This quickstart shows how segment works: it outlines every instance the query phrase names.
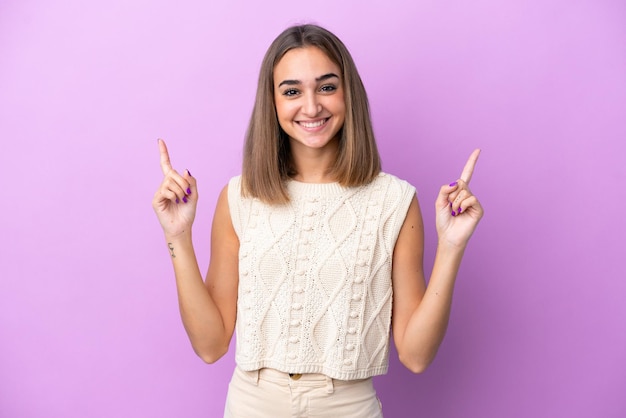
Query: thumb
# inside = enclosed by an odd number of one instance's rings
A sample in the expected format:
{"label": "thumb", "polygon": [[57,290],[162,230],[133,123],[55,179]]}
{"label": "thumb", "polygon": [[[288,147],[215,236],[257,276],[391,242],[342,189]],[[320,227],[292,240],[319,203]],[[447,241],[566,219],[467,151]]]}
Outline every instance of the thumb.
{"label": "thumb", "polygon": [[440,190],[435,203],[436,209],[439,210],[446,208],[450,205],[449,196],[459,188],[457,181],[452,182],[452,183],[441,186]]}

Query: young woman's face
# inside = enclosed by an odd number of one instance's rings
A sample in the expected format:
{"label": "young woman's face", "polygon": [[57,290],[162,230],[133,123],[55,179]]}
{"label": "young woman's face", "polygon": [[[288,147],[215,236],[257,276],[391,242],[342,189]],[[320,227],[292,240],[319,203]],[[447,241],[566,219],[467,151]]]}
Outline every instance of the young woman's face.
{"label": "young woman's face", "polygon": [[335,64],[317,47],[295,48],[287,52],[274,68],[274,97],[279,124],[291,139],[293,152],[300,145],[310,148],[324,148],[331,142],[336,140],[345,120],[345,107],[343,83],[340,68]]}

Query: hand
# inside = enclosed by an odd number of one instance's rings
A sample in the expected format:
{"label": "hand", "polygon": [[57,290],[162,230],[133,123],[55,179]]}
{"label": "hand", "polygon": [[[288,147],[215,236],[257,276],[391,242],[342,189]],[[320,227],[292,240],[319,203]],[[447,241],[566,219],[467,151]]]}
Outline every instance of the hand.
{"label": "hand", "polygon": [[480,153],[480,149],[476,149],[470,156],[465,166],[459,179],[449,185],[442,186],[436,201],[436,227],[440,242],[446,242],[453,245],[462,247],[466,245],[484,213],[482,206],[476,197],[472,193],[469,188],[469,184],[477,161]]}
{"label": "hand", "polygon": [[153,198],[152,205],[166,236],[171,237],[177,236],[184,232],[190,232],[195,217],[198,195],[196,182],[187,169],[182,176],[172,168],[167,148],[165,143],[161,138],[158,141],[160,156],[160,163],[164,178]]}

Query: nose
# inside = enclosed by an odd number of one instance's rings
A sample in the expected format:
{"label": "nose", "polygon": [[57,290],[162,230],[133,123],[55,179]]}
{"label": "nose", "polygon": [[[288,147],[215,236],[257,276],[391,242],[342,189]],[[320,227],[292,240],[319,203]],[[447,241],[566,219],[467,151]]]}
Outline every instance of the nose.
{"label": "nose", "polygon": [[321,111],[322,106],[318,99],[317,95],[313,93],[309,93],[304,97],[304,101],[302,107],[302,112],[305,116],[310,117],[314,117],[318,115]]}

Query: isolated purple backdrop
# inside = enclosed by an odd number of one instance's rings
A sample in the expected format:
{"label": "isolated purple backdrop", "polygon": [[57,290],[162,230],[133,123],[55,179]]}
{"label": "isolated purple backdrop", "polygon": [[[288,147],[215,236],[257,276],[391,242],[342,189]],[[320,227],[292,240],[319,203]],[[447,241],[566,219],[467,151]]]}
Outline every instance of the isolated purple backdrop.
{"label": "isolated purple backdrop", "polygon": [[175,167],[189,169],[199,179],[201,199],[194,235],[202,270],[207,269],[210,222],[217,193],[231,176],[239,173],[243,135],[250,112],[261,58],[272,39],[290,23],[318,22],[338,34],[351,49],[367,88],[385,170],[411,181],[418,189],[426,225],[426,268],[429,272],[436,242],[432,205],[438,186],[455,180],[473,147],[484,149],[472,183],[487,212],[472,241],[459,276],[449,331],[435,363],[423,375],[411,375],[392,354],[389,374],[375,379],[387,417],[626,417],[626,325],[624,160],[626,131],[626,4],[622,1],[597,0],[425,1],[212,2],[192,1],[1,1],[0,6],[0,165],[2,179],[0,233],[0,414],[4,418],[59,417],[219,417],[234,363],[232,352],[215,365],[205,365],[193,354],[180,323],[170,260],[149,201],[160,180],[156,137],[167,139]]}

